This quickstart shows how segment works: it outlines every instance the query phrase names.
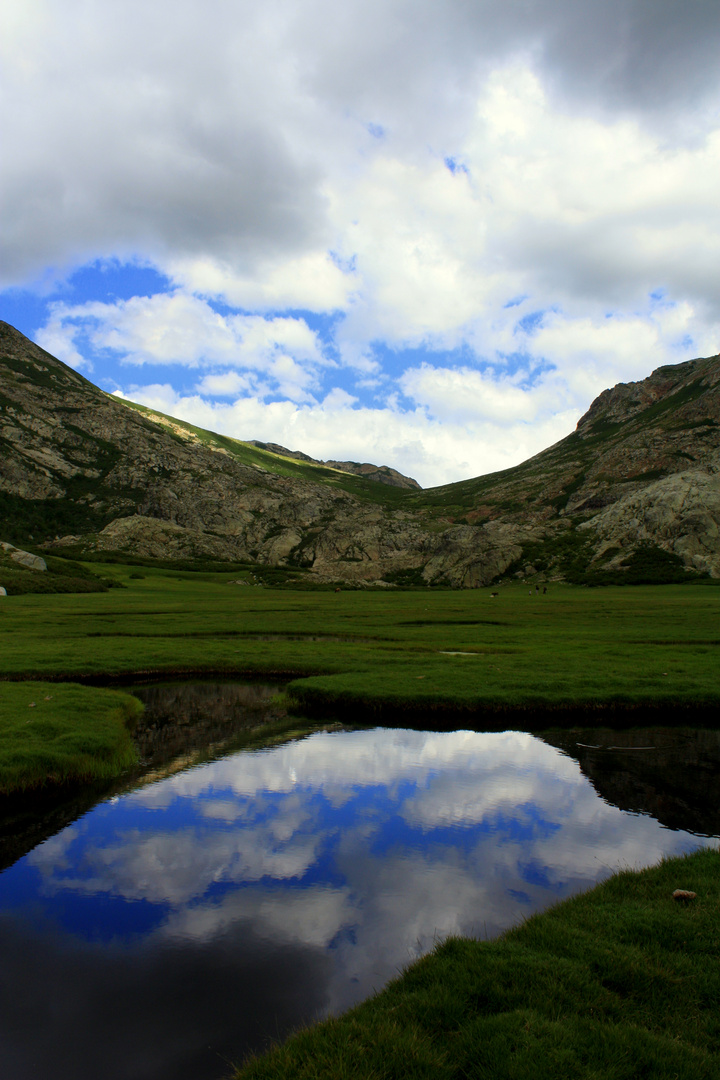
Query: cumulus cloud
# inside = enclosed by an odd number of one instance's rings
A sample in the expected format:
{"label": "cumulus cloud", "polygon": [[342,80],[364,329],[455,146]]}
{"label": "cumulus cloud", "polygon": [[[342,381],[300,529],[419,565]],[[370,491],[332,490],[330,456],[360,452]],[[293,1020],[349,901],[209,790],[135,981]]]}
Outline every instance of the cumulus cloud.
{"label": "cumulus cloud", "polygon": [[[547,86],[559,108],[600,100],[609,116],[692,115],[699,125],[706,95],[717,90],[716,65],[702,61],[714,54],[720,23],[714,4],[615,0],[609,3],[545,0],[533,5],[490,0],[468,7],[456,0],[445,5],[348,2],[341,12],[326,0],[277,3],[271,15],[251,3],[216,3],[211,21],[189,0],[142,5],[135,0],[92,8],[72,0],[61,8],[41,0],[30,0],[5,16],[2,57],[8,106],[4,120],[10,152],[3,171],[5,241],[2,264],[11,278],[94,256],[141,250],[185,270],[194,288],[218,290],[217,267],[228,266],[234,279],[272,298],[285,271],[275,263],[276,282],[251,286],[256,266],[278,258],[311,261],[338,302],[343,292],[325,259],[333,240],[331,207],[337,175],[395,139],[405,157],[416,162],[429,144],[442,156],[456,153],[470,126],[479,92],[489,74],[518,57]],[[367,125],[385,130],[387,140],[373,140]]]}
{"label": "cumulus cloud", "polygon": [[[129,364],[197,368],[196,395],[181,394],[183,415],[234,434],[293,444],[315,456],[383,459],[431,484],[510,465],[568,431],[596,393],[614,382],[641,377],[658,365],[718,350],[720,307],[714,282],[720,249],[720,200],[715,179],[720,167],[720,76],[714,60],[720,35],[720,8],[703,0],[536,0],[430,3],[280,0],[271,7],[217,0],[211,21],[189,0],[86,4],[29,0],[4,9],[0,48],[6,152],[0,172],[0,262],[4,284],[56,288],[74,267],[109,258],[152,264],[172,282],[168,293],[89,303],[56,300],[38,337],[49,351],[101,378],[113,357]],[[309,313],[333,321],[322,343]],[[132,383],[115,373],[114,386],[132,397]]]}
{"label": "cumulus cloud", "polygon": [[[103,12],[77,3],[61,9],[51,3],[31,0],[24,15],[13,18],[3,46],[4,81],[14,103],[6,116],[8,141],[15,148],[5,174],[3,217],[12,223],[4,264],[8,272],[31,272],[35,266],[81,259],[90,252],[106,254],[143,249],[156,256],[200,254],[210,248],[219,257],[229,256],[239,267],[250,265],[255,256],[303,250],[322,234],[323,204],[318,166],[292,147],[293,136],[273,121],[292,90],[283,76],[282,36],[271,33],[267,18],[248,5],[217,4],[211,21],[187,0],[172,4],[111,3]],[[279,12],[278,29],[286,21]]]}
{"label": "cumulus cloud", "polygon": [[275,390],[293,401],[311,399],[310,389],[317,384],[317,369],[334,363],[325,355],[317,336],[302,318],[285,316],[265,317],[258,315],[220,315],[203,299],[180,291],[110,303],[93,302],[74,306],[58,303],[53,306],[50,320],[37,337],[40,344],[77,368],[86,362],[74,345],[78,337],[86,338],[94,352],[110,351],[118,355],[124,364],[165,366],[178,365],[190,368],[226,368],[204,376],[197,385],[202,392],[224,396],[245,392],[258,392],[258,379],[228,369],[247,369],[269,380]]}
{"label": "cumulus cloud", "polygon": [[230,264],[208,255],[169,259],[166,265],[169,276],[191,293],[217,297],[236,307],[258,310],[289,308],[320,312],[345,308],[352,296],[356,283],[351,268],[342,268],[328,251],[312,251],[305,255],[279,257],[258,261],[252,273],[239,271]]}
{"label": "cumulus cloud", "polygon": [[70,307],[61,303],[54,305],[49,328],[59,337],[62,333],[70,340],[83,328],[87,331],[94,349],[111,349],[121,354],[124,362],[132,364],[179,364],[191,367],[219,363],[243,367],[260,367],[292,352],[293,359],[315,363],[326,362],[316,336],[303,319],[288,317],[268,318],[256,315],[219,315],[204,299],[178,291],[109,304],[96,302]]}

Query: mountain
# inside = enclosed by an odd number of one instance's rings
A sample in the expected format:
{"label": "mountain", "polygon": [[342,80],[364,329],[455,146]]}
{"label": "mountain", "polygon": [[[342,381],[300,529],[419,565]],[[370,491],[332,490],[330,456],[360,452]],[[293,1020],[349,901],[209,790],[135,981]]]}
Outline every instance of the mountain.
{"label": "mountain", "polygon": [[621,384],[599,395],[571,435],[515,468],[428,490],[368,479],[383,467],[322,463],[275,445],[246,442],[215,434],[107,394],[7,325],[0,322],[0,541],[73,555],[112,552],[140,558],[242,562],[303,572],[308,581],[483,586],[504,575],[588,581],[680,580],[693,571],[720,576],[720,356],[659,368],[641,383]]}

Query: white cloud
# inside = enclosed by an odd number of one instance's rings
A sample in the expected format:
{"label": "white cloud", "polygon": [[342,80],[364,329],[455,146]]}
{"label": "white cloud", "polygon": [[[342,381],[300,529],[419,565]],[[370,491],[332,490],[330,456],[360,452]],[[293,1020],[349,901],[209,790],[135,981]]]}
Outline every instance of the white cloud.
{"label": "white cloud", "polygon": [[[609,309],[643,320],[657,332],[648,309],[648,295],[662,286],[671,298],[690,304],[698,333],[718,309],[710,267],[716,263],[720,241],[720,200],[713,179],[720,165],[720,134],[712,134],[701,146],[669,148],[631,119],[588,118],[552,107],[537,77],[524,66],[496,69],[477,99],[475,116],[468,122],[457,154],[470,170],[451,172],[437,154],[407,155],[393,140],[382,144],[372,156],[333,178],[331,208],[335,229],[343,238],[343,255],[354,260],[357,288],[339,332],[341,348],[359,348],[357,343],[378,338],[398,346],[424,343],[436,348],[453,348],[467,342],[486,359],[515,349],[512,313],[502,309],[507,299],[524,293],[536,309],[554,308],[561,318],[602,318]],[[643,344],[647,370],[658,336],[650,334]]]}
{"label": "white cloud", "polygon": [[201,395],[180,395],[169,383],[132,386],[120,395],[204,428],[244,440],[256,439],[298,449],[319,459],[370,461],[395,467],[427,487],[510,467],[539,452],[571,431],[580,412],[569,410],[542,418],[534,424],[467,423],[462,396],[458,402],[457,415],[431,419],[422,407],[404,412],[396,407],[348,407],[351,396],[340,390],[329,393],[322,403],[295,403],[291,401],[268,401],[256,396],[242,397],[231,403],[212,402]]}
{"label": "white cloud", "polygon": [[208,256],[189,259],[167,261],[167,270],[171,278],[191,293],[220,298],[230,305],[253,310],[280,309],[290,308],[321,312],[344,308],[348,304],[357,282],[351,272],[341,270],[328,252],[316,251],[301,256],[267,260],[255,266],[252,274],[240,274],[230,265]]}
{"label": "white cloud", "polygon": [[[99,257],[155,265],[174,282],[170,294],[105,303],[56,305],[38,340],[74,367],[89,366],[84,334],[99,378],[109,350],[132,364],[196,367],[198,396],[177,399],[187,418],[240,435],[293,444],[317,457],[379,458],[432,484],[509,465],[566,433],[597,392],[613,382],[641,377],[660,364],[718,350],[720,308],[715,281],[720,248],[718,69],[712,61],[720,35],[718,5],[690,0],[680,9],[674,0],[571,0],[480,0],[475,4],[364,0],[280,0],[272,6],[218,0],[211,20],[190,0],[86,4],[31,0],[4,8],[0,46],[6,152],[0,172],[0,263],[7,285],[50,280]],[[297,311],[336,314],[331,354]],[[546,315],[532,331],[516,324],[533,310]],[[400,388],[418,405],[413,412],[392,404]],[[329,385],[330,354],[349,370]],[[214,312],[209,300],[221,300],[238,314]],[[386,395],[372,408],[368,380]],[[401,360],[404,348],[419,349],[425,357]],[[460,362],[436,354],[462,349]],[[261,410],[267,395],[286,399]],[[212,401],[242,394],[229,407]],[[662,289],[665,306],[648,298]]]}
{"label": "white cloud", "polygon": [[423,405],[436,417],[457,422],[484,420],[503,426],[513,422],[534,420],[543,404],[533,392],[514,385],[507,377],[500,379],[489,377],[476,370],[465,368],[434,368],[424,363],[420,368],[406,370],[400,380],[404,393],[414,401]]}
{"label": "white cloud", "polygon": [[[266,377],[276,392],[293,401],[313,400],[309,391],[317,386],[318,369],[334,365],[325,355],[318,337],[301,318],[285,316],[265,317],[258,315],[219,315],[205,300],[180,291],[112,303],[91,302],[73,306],[58,303],[53,306],[51,319],[40,337],[46,348],[53,344],[59,355],[77,359],[73,366],[85,363],[75,344],[78,337],[86,334],[94,350],[111,350],[120,355],[123,363],[137,365],[177,365],[193,368],[233,368],[248,369]],[[257,392],[260,385],[256,379],[229,371],[214,370],[197,383],[201,392],[226,396],[233,393]]]}
{"label": "white cloud", "polygon": [[197,385],[197,389],[200,394],[216,397],[235,397],[241,394],[252,393],[255,388],[255,381],[246,375],[242,375],[235,371],[227,371],[217,374],[209,374],[203,377]]}

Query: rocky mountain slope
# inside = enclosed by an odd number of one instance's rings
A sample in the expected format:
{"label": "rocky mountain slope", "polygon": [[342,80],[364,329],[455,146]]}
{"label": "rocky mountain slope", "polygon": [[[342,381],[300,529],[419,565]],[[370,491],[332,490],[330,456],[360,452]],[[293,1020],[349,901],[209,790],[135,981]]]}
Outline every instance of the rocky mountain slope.
{"label": "rocky mountain slope", "polygon": [[0,541],[76,553],[118,552],[143,558],[220,560],[305,569],[310,580],[482,586],[508,574],[577,580],[641,580],[649,565],[659,580],[682,576],[682,567],[720,577],[720,356],[658,369],[645,381],[619,386],[600,394],[570,436],[516,468],[425,491],[384,483],[275,448],[226,438],[107,395],[6,324],[0,323]]}

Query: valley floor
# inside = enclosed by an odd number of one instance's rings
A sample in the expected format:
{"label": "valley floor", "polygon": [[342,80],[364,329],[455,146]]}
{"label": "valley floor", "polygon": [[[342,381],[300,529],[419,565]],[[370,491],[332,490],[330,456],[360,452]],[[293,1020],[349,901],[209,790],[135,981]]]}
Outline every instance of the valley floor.
{"label": "valley floor", "polygon": [[[554,585],[544,594],[521,584],[476,591],[421,590],[308,592],[238,585],[230,574],[185,572],[107,564],[101,572],[121,586],[104,593],[2,597],[0,603],[0,778],[6,790],[44,781],[88,778],[87,760],[94,757],[102,776],[129,766],[127,722],[136,712],[127,693],[61,682],[117,683],[194,674],[287,676],[289,700],[302,710],[329,711],[371,724],[388,715],[428,727],[505,727],[520,716],[526,729],[552,709],[554,726],[575,722],[579,708],[617,726],[643,708],[662,709],[663,722],[701,721],[720,699],[720,589],[711,584],[593,590]],[[495,942],[448,940],[381,993],[345,1016],[307,1030],[237,1074],[245,1080],[279,1077],[380,1078],[618,1078],[720,1075],[720,938],[720,854],[708,851],[643,872],[618,874],[591,892],[536,917]],[[51,741],[84,768],[52,764]],[[677,886],[695,891],[698,899],[685,905],[672,901]]]}

